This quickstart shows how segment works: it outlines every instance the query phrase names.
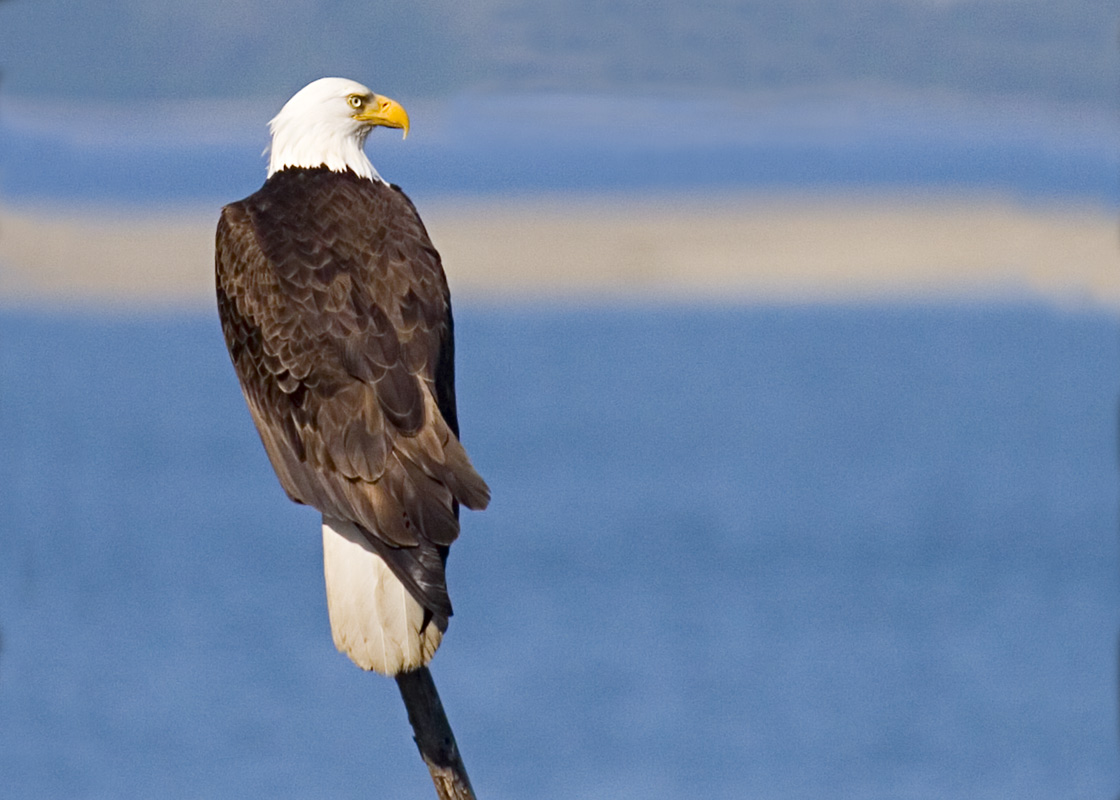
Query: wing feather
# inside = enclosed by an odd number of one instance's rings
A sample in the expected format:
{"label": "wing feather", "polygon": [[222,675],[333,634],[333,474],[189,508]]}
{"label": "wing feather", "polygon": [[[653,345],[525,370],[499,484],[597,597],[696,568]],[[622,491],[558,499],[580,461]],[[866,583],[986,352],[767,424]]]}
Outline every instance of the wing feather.
{"label": "wing feather", "polygon": [[457,504],[484,509],[490,493],[459,442],[454,396],[453,327],[449,298],[440,260],[409,200],[399,190],[349,175],[317,170],[285,170],[273,176],[257,194],[224,208],[217,230],[216,267],[218,306],[225,338],[253,419],[281,484],[292,500],[314,506],[329,516],[354,522],[406,587],[444,629],[451,612],[444,576],[446,549],[458,534]]}

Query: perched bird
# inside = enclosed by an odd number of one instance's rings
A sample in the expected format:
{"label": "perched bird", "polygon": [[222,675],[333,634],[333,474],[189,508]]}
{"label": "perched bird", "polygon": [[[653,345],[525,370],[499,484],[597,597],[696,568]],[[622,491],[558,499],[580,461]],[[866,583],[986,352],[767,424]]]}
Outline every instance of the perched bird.
{"label": "perched bird", "polygon": [[444,575],[448,549],[459,533],[459,508],[484,509],[490,493],[459,441],[454,382],[453,324],[449,293],[441,261],[411,201],[398,187],[384,182],[362,149],[369,132],[378,125],[408,131],[409,117],[400,105],[351,80],[323,77],[294,94],[270,123],[271,143],[267,179],[259,192],[223,208],[216,235],[216,292],[223,333],[247,404],[274,470],[290,499],[321,511],[325,578],[331,629],[336,646],[361,667],[393,676],[428,664],[453,613]]}

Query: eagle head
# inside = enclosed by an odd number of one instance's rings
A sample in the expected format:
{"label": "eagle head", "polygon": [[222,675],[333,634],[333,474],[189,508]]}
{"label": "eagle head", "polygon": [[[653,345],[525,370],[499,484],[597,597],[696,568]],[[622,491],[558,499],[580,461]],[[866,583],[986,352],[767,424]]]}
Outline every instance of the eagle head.
{"label": "eagle head", "polygon": [[361,177],[372,179],[379,177],[363,151],[364,141],[373,127],[380,126],[402,129],[406,137],[409,129],[409,118],[402,106],[395,101],[374,93],[365,86],[354,81],[340,78],[322,78],[307,85],[293,96],[269,123],[271,135],[269,176],[288,167],[324,167],[337,172],[351,170]]}

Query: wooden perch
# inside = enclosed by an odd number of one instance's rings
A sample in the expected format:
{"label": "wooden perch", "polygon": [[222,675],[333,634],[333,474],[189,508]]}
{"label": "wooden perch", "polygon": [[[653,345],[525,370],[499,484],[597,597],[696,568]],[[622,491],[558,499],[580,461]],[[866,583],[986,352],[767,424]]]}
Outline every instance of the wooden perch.
{"label": "wooden perch", "polygon": [[414,738],[421,756],[429,768],[439,800],[476,800],[453,734],[428,667],[422,667],[414,671],[397,674],[396,679],[414,734]]}

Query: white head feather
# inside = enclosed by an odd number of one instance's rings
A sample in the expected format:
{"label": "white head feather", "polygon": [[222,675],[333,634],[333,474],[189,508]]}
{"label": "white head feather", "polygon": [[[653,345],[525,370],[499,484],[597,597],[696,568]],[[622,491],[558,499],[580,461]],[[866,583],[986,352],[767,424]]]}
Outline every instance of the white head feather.
{"label": "white head feather", "polygon": [[377,97],[367,87],[352,80],[328,77],[314,81],[296,93],[270,122],[271,141],[268,177],[287,167],[314,168],[324,166],[335,172],[350,170],[359,176],[374,180],[382,180],[363,151],[364,142],[373,126],[367,121],[356,119],[350,101],[352,97]]}

